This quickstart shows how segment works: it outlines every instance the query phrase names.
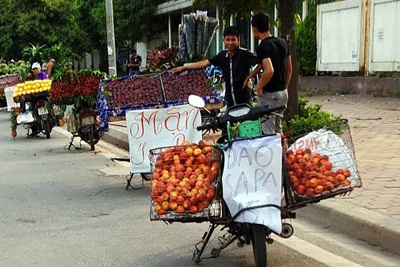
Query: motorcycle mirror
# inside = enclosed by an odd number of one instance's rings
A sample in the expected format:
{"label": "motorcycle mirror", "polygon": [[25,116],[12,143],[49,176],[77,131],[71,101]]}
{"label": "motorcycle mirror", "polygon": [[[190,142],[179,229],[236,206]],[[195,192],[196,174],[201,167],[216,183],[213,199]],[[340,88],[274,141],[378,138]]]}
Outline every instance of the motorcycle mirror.
{"label": "motorcycle mirror", "polygon": [[199,96],[195,95],[189,95],[188,99],[188,103],[192,106],[198,108],[203,108],[205,107],[205,103],[203,99]]}

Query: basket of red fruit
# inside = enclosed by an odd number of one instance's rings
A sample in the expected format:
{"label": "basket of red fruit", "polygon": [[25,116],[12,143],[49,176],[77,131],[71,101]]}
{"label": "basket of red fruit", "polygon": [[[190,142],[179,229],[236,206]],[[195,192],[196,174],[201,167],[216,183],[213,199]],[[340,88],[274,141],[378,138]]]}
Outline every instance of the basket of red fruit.
{"label": "basket of red fruit", "polygon": [[210,217],[219,215],[214,208],[215,203],[217,202],[219,173],[222,156],[221,150],[200,140],[197,144],[184,141],[182,145],[150,149],[152,178],[151,185],[151,205],[150,216],[151,220],[194,222],[207,221]]}

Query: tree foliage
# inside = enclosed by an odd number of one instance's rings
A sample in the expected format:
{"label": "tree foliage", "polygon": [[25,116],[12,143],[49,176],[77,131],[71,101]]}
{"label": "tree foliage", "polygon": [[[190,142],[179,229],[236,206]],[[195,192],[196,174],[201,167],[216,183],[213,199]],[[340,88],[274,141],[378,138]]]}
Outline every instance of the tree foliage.
{"label": "tree foliage", "polygon": [[106,23],[105,2],[104,0],[100,1],[96,0],[78,0],[78,10],[80,15],[77,21],[78,24],[86,35],[88,43],[87,44],[88,47],[85,47],[85,51],[91,51],[91,48],[97,48],[105,45],[107,40],[106,39]]}
{"label": "tree foliage", "polygon": [[296,51],[299,56],[298,65],[299,73],[302,75],[314,75],[316,70],[317,52],[316,27],[316,12],[313,8],[308,15],[302,23],[297,27],[296,32]]}
{"label": "tree foliage", "polygon": [[114,23],[116,36],[118,40],[139,41],[147,41],[150,36],[152,31],[151,27],[153,23],[154,19],[153,14],[155,10],[156,6],[153,1],[145,0],[126,1],[124,0],[114,0]]}
{"label": "tree foliage", "polygon": [[77,18],[79,18],[79,13],[77,10],[77,1],[73,0],[37,0],[33,1],[27,0],[3,0],[0,6],[0,31],[2,34],[0,38],[0,56],[7,58],[16,58],[20,57],[22,50],[31,44],[49,47],[58,43],[62,43],[74,49],[80,49],[87,41],[83,32],[77,23]]}

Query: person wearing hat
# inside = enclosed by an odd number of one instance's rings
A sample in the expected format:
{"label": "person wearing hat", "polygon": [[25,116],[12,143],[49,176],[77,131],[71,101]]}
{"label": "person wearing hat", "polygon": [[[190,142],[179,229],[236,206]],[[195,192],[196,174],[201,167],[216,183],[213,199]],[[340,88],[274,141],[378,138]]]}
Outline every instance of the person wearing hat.
{"label": "person wearing hat", "polygon": [[34,76],[34,79],[39,80],[43,80],[48,79],[48,77],[46,73],[42,71],[41,72],[41,67],[40,63],[36,62],[34,64],[33,62],[31,69]]}
{"label": "person wearing hat", "polygon": [[[31,72],[28,73],[28,80],[43,80],[48,79],[48,77],[46,73],[42,71],[41,72],[41,67],[40,63],[36,62],[32,64],[31,68]],[[38,135],[40,132],[38,128],[37,122],[33,123],[30,129],[31,129],[31,133],[28,135],[32,137]],[[29,105],[30,106],[29,109],[32,110],[33,106],[34,108],[36,104],[36,100],[34,99],[33,98]],[[25,108],[24,109],[23,107],[22,112],[25,112]],[[25,103],[23,103],[22,106],[25,107]]]}

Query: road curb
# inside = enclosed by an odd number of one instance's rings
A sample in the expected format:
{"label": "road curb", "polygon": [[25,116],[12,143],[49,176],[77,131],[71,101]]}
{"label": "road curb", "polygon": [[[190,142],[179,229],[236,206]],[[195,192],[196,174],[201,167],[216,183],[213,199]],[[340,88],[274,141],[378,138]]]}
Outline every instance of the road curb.
{"label": "road curb", "polygon": [[383,214],[366,209],[361,207],[355,206],[340,200],[325,200],[324,203],[319,203],[310,205],[297,211],[298,218],[303,218],[312,222],[354,237],[367,242],[372,245],[379,246],[382,250],[391,252],[400,255],[400,223],[396,220]]}
{"label": "road curb", "polygon": [[128,150],[129,152],[129,145],[127,131],[126,127],[125,127],[117,125],[114,126],[109,128],[108,132],[105,132],[103,137],[102,138],[103,141],[114,145],[122,149]]}

